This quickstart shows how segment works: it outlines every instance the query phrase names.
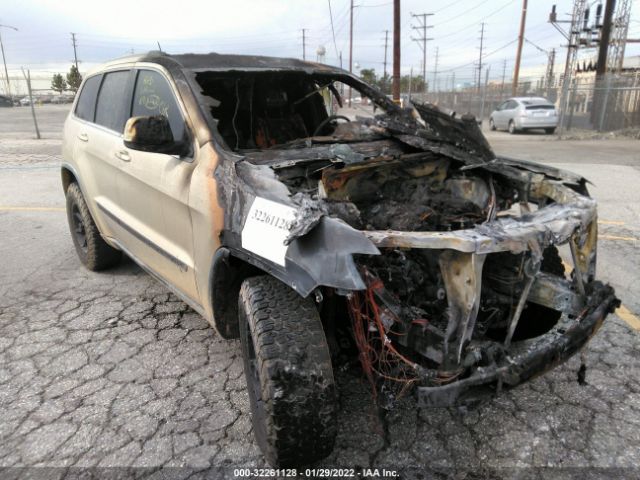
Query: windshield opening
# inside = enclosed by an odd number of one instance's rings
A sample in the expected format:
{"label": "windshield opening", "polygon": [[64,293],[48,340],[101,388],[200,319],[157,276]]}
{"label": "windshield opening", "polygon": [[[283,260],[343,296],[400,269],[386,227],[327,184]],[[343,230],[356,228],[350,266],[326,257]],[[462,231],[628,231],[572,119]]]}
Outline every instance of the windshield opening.
{"label": "windshield opening", "polygon": [[[356,120],[360,116],[371,116],[375,113],[381,113],[382,105],[377,105],[360,89],[347,85],[335,76],[327,75],[313,75],[303,72],[280,71],[250,72],[237,71],[227,72],[205,71],[196,73],[196,80],[201,87],[203,95],[210,97],[210,114],[217,120],[219,132],[231,150],[266,149],[313,137],[332,135],[341,124]],[[349,105],[349,92],[351,88],[351,105]]]}

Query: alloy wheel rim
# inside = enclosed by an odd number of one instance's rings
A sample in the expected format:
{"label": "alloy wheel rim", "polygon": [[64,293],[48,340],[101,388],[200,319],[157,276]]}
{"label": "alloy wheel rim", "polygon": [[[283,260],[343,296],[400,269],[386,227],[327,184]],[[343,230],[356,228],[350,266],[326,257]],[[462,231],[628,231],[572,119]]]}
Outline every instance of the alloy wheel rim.
{"label": "alloy wheel rim", "polygon": [[73,233],[80,247],[83,251],[87,251],[87,240],[85,224],[77,206],[74,203],[72,210]]}

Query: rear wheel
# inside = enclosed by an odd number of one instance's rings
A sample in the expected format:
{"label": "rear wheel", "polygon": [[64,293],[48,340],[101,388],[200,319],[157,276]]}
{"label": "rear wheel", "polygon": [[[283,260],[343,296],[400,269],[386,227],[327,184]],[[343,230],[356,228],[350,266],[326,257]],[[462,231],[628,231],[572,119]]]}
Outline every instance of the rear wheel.
{"label": "rear wheel", "polygon": [[78,255],[81,261],[89,270],[96,271],[102,270],[110,267],[116,264],[121,258],[121,252],[111,247],[103,240],[91,215],[79,187],[77,183],[71,183],[68,188],[66,194],[66,204],[67,216],[71,235]]}
{"label": "rear wheel", "polygon": [[508,126],[508,130],[510,134],[514,134],[518,132],[517,131],[515,124],[513,120],[510,120]]}
{"label": "rear wheel", "polygon": [[336,433],[336,393],[329,351],[319,315],[311,298],[303,299],[294,291],[273,277],[259,276],[246,279],[241,286],[239,300],[240,336],[244,360],[244,367],[252,413],[252,422],[255,439],[267,460],[273,467],[292,467],[303,466],[324,458],[332,452]]}

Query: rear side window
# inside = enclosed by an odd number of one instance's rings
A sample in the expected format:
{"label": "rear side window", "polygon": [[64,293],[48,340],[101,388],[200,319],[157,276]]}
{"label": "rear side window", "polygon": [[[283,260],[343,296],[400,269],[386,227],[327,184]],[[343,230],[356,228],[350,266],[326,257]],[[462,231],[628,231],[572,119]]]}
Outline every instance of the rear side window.
{"label": "rear side window", "polygon": [[127,89],[130,71],[117,71],[105,74],[98,96],[95,119],[96,123],[119,133],[123,132],[125,123],[127,119],[128,109],[127,102],[130,97]]}
{"label": "rear side window", "polygon": [[132,116],[149,116],[162,115],[166,117],[169,121],[175,142],[183,140],[185,132],[185,122],[177,102],[170,85],[163,75],[155,71],[149,70],[140,70],[137,77],[133,100]]}
{"label": "rear side window", "polygon": [[538,105],[526,106],[526,110],[551,110],[555,109],[554,105],[546,104],[540,104],[542,105]]}
{"label": "rear side window", "polygon": [[81,119],[93,122],[96,102],[96,98],[102,76],[100,75],[90,77],[86,80],[80,94],[75,111],[75,115]]}

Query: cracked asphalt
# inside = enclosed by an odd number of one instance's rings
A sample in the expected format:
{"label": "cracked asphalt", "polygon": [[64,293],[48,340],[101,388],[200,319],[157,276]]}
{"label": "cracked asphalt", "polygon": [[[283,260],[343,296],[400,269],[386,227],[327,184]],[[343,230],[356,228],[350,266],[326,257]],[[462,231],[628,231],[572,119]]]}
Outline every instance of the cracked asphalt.
{"label": "cracked asphalt", "polygon": [[[0,446],[0,478],[61,478],[91,472],[99,476],[136,475],[162,478],[233,477],[233,467],[267,467],[253,439],[239,343],[220,339],[204,320],[129,260],[106,273],[87,272],[78,261],[68,232],[59,175],[60,130],[66,109],[65,105],[38,108],[45,140],[33,141],[28,109],[4,109],[0,114]],[[577,384],[578,358],[475,409],[418,409],[413,398],[403,398],[392,412],[380,417],[373,408],[368,386],[356,368],[336,370],[340,396],[338,440],[333,454],[318,466],[392,468],[407,478],[453,477],[458,478],[638,478],[640,474],[640,362],[638,358],[640,332],[616,315],[611,316],[583,354],[588,368],[586,386]],[[638,281],[640,222],[638,141],[617,142],[621,160],[601,161],[597,149],[607,150],[606,141],[574,142],[573,157],[584,160],[569,166],[596,182],[593,191],[601,206],[601,236],[631,238],[625,241],[601,239],[599,254],[600,277],[614,284],[627,309],[637,315],[640,310]],[[565,143],[559,151],[555,142],[535,137],[492,134],[490,139],[498,151],[512,156],[543,155],[552,164],[568,163]]]}

